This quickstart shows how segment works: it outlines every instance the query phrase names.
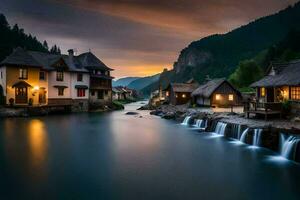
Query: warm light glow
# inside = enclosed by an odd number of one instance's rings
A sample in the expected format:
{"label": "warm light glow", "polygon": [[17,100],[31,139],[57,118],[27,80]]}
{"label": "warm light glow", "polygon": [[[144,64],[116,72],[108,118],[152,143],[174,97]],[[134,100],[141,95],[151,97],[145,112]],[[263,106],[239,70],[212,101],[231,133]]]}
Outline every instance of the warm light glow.
{"label": "warm light glow", "polygon": [[182,94],[182,98],[186,98],[186,94]]}
{"label": "warm light glow", "polygon": [[265,97],[265,88],[263,86],[261,89],[261,96],[264,97]]}
{"label": "warm light glow", "polygon": [[175,97],[178,98],[178,95],[176,93]]}
{"label": "warm light glow", "polygon": [[233,101],[234,99],[234,95],[233,94],[229,94],[228,99],[229,101]]}
{"label": "warm light glow", "polygon": [[166,94],[167,98],[169,96],[169,92],[167,90]]}
{"label": "warm light glow", "polygon": [[34,91],[38,91],[39,90],[39,86],[34,86],[33,89]]}
{"label": "warm light glow", "polygon": [[221,95],[220,94],[216,94],[216,100],[220,100],[221,99]]}

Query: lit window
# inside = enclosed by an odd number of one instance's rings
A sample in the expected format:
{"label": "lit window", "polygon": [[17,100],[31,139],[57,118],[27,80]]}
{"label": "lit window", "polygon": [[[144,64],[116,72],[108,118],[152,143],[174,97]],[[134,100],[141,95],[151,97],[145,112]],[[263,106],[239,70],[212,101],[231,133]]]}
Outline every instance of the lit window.
{"label": "lit window", "polygon": [[178,95],[176,93],[175,97],[178,98]]}
{"label": "lit window", "polygon": [[265,88],[263,86],[261,89],[261,97],[265,97]]}
{"label": "lit window", "polygon": [[19,71],[19,79],[28,79],[28,72],[27,68],[20,68]]}
{"label": "lit window", "polygon": [[186,98],[186,94],[182,94],[182,98]]}
{"label": "lit window", "polygon": [[167,90],[166,94],[167,98],[169,96],[169,92]]}
{"label": "lit window", "polygon": [[221,99],[221,95],[220,94],[216,94],[215,98],[216,96],[216,100],[220,100]]}
{"label": "lit window", "polygon": [[234,99],[234,95],[233,94],[229,94],[228,99],[229,101],[233,101]]}
{"label": "lit window", "polygon": [[300,100],[300,87],[291,87],[291,99],[294,100]]}

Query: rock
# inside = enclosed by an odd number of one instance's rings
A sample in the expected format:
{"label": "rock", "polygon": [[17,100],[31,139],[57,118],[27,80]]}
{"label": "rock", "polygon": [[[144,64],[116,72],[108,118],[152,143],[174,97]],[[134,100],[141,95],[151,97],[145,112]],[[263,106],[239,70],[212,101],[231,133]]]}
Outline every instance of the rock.
{"label": "rock", "polygon": [[161,116],[163,113],[162,111],[158,110],[153,110],[155,111],[151,111],[150,114],[153,115]]}
{"label": "rock", "polygon": [[163,113],[162,118],[167,119],[175,119],[175,113],[173,112],[168,112],[164,114]]}
{"label": "rock", "polygon": [[140,113],[134,112],[128,112],[124,114],[128,115],[138,115]]}

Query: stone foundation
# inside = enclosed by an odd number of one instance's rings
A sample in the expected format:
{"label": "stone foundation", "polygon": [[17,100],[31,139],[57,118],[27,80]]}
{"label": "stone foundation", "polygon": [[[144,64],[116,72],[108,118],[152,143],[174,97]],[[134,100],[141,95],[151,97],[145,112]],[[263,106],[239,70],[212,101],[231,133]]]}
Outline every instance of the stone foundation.
{"label": "stone foundation", "polygon": [[78,99],[74,100],[73,98],[72,102],[71,111],[74,112],[87,112],[89,109],[89,104],[88,99]]}

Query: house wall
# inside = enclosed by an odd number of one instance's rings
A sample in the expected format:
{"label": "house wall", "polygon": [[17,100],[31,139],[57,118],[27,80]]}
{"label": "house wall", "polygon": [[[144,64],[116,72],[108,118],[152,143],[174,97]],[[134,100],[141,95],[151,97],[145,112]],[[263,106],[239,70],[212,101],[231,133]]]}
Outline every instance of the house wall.
{"label": "house wall", "polygon": [[6,96],[6,66],[2,66],[1,68],[0,66],[0,85],[2,86],[3,90],[3,95]]}
{"label": "house wall", "polygon": [[[242,100],[241,96],[226,82],[225,82],[217,88],[211,96],[211,102],[213,106],[225,107],[227,106],[236,105],[240,105]],[[232,94],[233,96],[233,101],[230,101],[229,99],[229,95]],[[220,99],[219,100],[215,97],[218,95],[220,95]]]}
{"label": "house wall", "polygon": [[88,87],[89,88],[90,77],[89,74],[85,73],[81,73],[83,74],[83,78],[82,81],[77,81],[77,74],[79,73],[72,72],[71,74],[70,72],[71,80],[71,98],[74,99],[88,99],[89,97],[89,89],[86,89],[85,94],[85,96],[83,97],[78,97],[77,94],[77,89],[74,87],[77,85],[84,85]]}
{"label": "house wall", "polygon": [[196,101],[197,105],[207,106],[211,106],[211,102],[210,98],[198,97],[197,96]]}
{"label": "house wall", "polygon": [[106,90],[107,92],[107,94],[106,96],[104,91],[106,91],[104,90],[102,90],[104,93],[104,98],[102,99],[98,99],[98,92],[100,92],[100,90],[94,90],[94,96],[92,95],[92,91],[90,91],[89,100],[91,104],[102,104],[107,105],[105,104],[110,104],[112,99],[112,91],[110,90]]}
{"label": "house wall", "polygon": [[[13,85],[18,82],[23,80],[29,84],[34,87],[45,87],[45,88],[47,92],[47,80],[45,81],[40,81],[39,79],[39,75],[40,69],[38,68],[32,68],[28,67],[28,79],[24,80],[23,79],[19,79],[19,67],[17,66],[13,66],[11,67],[7,67],[6,70],[6,104],[9,104],[9,99],[12,98],[15,100],[15,88],[12,88]],[[33,100],[33,105],[39,105],[39,95],[38,90],[34,90],[34,88],[28,88],[28,101],[31,97]]]}
{"label": "house wall", "polygon": [[[48,73],[48,92],[49,90],[48,98],[51,99],[71,99],[71,73],[65,71],[64,73],[64,77],[63,81],[56,81],[56,71],[52,71]],[[59,96],[58,93],[58,89],[59,88],[53,87],[57,85],[61,86],[65,86],[68,87],[64,89],[64,94],[63,96]]]}

